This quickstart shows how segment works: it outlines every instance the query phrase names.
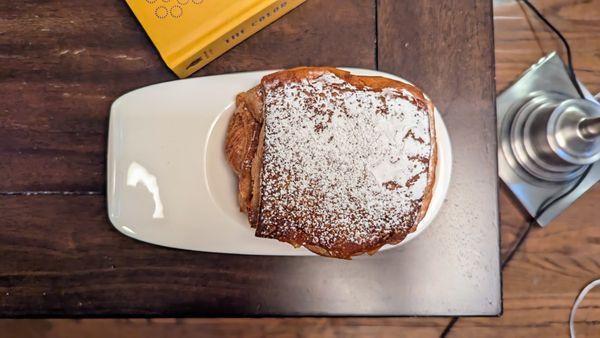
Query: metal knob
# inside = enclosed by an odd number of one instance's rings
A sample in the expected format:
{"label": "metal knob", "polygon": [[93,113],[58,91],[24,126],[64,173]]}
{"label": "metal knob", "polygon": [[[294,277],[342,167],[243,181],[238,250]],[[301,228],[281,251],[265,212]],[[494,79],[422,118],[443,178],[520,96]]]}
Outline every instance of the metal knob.
{"label": "metal knob", "polygon": [[591,118],[585,119],[579,123],[579,130],[582,136],[587,139],[594,139],[600,136],[600,116],[595,118]]}
{"label": "metal knob", "polygon": [[558,157],[571,164],[582,165],[588,165],[593,163],[600,159],[600,104],[588,100],[578,99],[571,99],[561,103],[552,113],[547,126],[548,140],[550,145]]}

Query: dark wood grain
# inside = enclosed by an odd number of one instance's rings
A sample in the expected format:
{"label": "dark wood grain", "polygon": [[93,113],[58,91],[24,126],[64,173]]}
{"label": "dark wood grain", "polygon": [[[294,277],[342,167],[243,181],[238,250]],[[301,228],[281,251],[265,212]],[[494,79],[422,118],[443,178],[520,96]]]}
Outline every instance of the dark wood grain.
{"label": "dark wood grain", "polygon": [[[109,224],[105,211],[105,197],[76,195],[17,196],[0,196],[0,211],[3,234],[0,238],[0,316],[8,317],[49,316],[53,317],[160,316],[207,316],[300,314],[352,314],[348,309],[369,313],[385,313],[394,307],[394,302],[378,301],[384,290],[391,290],[396,283],[393,279],[382,281],[370,276],[394,267],[385,265],[394,260],[393,255],[401,252],[386,252],[362,261],[323,260],[316,257],[265,257],[210,254],[163,248],[133,240],[119,233]],[[389,325],[413,327],[416,331],[431,332],[430,323],[436,323],[435,331],[442,328],[445,322],[442,318],[430,321],[406,318]],[[373,298],[354,292],[355,285],[360,285],[373,294]],[[387,293],[390,300],[395,297]],[[325,295],[323,289],[330,290]]]}
{"label": "dark wood grain", "polygon": [[[322,260],[204,254],[160,248],[128,239],[113,229],[106,218],[104,188],[104,164],[108,108],[118,95],[137,87],[174,78],[158,58],[151,45],[121,0],[91,2],[63,1],[26,1],[0,7],[3,19],[0,40],[2,58],[0,98],[7,103],[0,116],[0,131],[5,141],[0,144],[0,200],[0,225],[4,232],[0,239],[0,314],[4,316],[128,316],[156,315],[191,316],[196,315],[343,314],[351,308],[366,314],[386,314],[398,300],[392,292],[383,299],[378,290],[390,290],[397,282],[392,279],[381,281],[366,277],[387,273],[396,253],[383,253],[372,258],[369,263]],[[460,152],[476,151],[479,171],[467,160],[468,170],[459,175],[480,175],[479,186],[456,200],[454,206],[464,202],[476,205],[478,193],[487,191],[488,204],[480,221],[493,226],[496,207],[494,174],[493,109],[491,3],[469,0],[440,3],[432,0],[413,2],[378,1],[378,25],[375,21],[375,1],[311,0],[211,64],[196,76],[224,72],[306,65],[341,65],[374,68],[378,62],[382,69],[406,77],[427,90],[459,134],[461,118],[484,116],[475,123],[484,133],[466,143],[462,133]],[[446,320],[401,319],[377,322],[435,337]],[[355,284],[372,293],[370,298],[353,296]],[[329,294],[321,292],[329,280],[336,280]],[[455,221],[465,214],[457,211],[451,214]],[[464,60],[472,60],[472,65],[466,66]],[[483,153],[480,144],[489,145]]]}
{"label": "dark wood grain", "polygon": [[[0,191],[103,191],[105,183],[106,138],[110,105],[114,99],[132,89],[176,78],[162,62],[123,0],[79,1],[75,0],[43,1],[29,1],[1,4],[0,39],[0,100],[3,104],[0,113],[0,159]],[[261,69],[272,69],[301,65],[340,65],[369,68],[375,67],[375,9],[373,1],[357,0],[310,0],[213,62],[194,76]]]}
{"label": "dark wood grain", "polygon": [[[324,260],[317,257],[288,257],[210,254],[163,248],[133,240],[117,232],[107,221],[104,196],[0,196],[0,210],[3,233],[0,239],[0,316],[132,316],[257,315],[306,313],[310,314],[349,313],[348,309],[360,309],[372,307],[380,311],[394,304],[380,304],[353,292],[353,285],[362,285],[371,288],[385,283],[366,277],[364,272],[373,273],[377,267],[376,260],[357,262],[338,260]],[[385,262],[385,254],[379,254],[377,258]],[[321,294],[324,288],[331,290],[327,295]]]}
{"label": "dark wood grain", "polygon": [[[539,268],[531,268],[531,264],[525,263],[536,252],[554,255],[553,259],[563,262],[570,257],[589,257],[580,261],[585,267],[596,264],[597,227],[584,225],[597,223],[598,210],[589,205],[599,199],[600,192],[597,188],[587,194],[556,222],[546,229],[528,239],[525,253],[515,256],[515,269],[510,264],[504,277],[505,295],[503,318],[479,319],[462,319],[452,333],[450,337],[567,337],[566,326],[568,307],[573,300],[576,290],[591,278],[598,277],[596,273],[577,273],[577,278],[558,278],[567,282],[553,283],[556,272],[549,274],[542,271],[543,279],[538,278]],[[228,336],[243,337],[361,337],[438,337],[446,319],[402,318],[374,319],[216,319],[179,319],[127,320],[0,320],[0,332],[9,333],[10,337],[37,338],[98,337],[125,335],[129,337],[196,337],[200,331],[206,336],[224,337]],[[579,75],[593,92],[600,92],[600,64],[597,57],[600,44],[587,43],[600,35],[589,33],[600,28],[600,1],[562,0],[538,0],[534,1],[554,23],[559,20],[557,24],[571,42],[577,44],[574,49],[575,63]],[[543,53],[523,16],[523,12],[513,0],[494,0],[497,87],[500,91]],[[511,245],[515,233],[521,230],[527,218],[504,188],[500,195],[503,252]],[[598,322],[600,317],[598,291],[593,291],[583,303],[577,317],[578,337],[598,337]],[[536,286],[542,283],[550,285],[541,290],[528,284],[528,280]],[[558,252],[562,258],[555,258]],[[568,264],[565,269],[573,269]]]}
{"label": "dark wood grain", "polygon": [[[323,281],[313,278],[316,273],[326,280],[342,265],[347,265],[348,282],[338,282],[340,287],[353,283],[352,276],[359,267],[335,260],[315,260],[311,258],[259,257],[253,256],[208,254],[163,248],[133,240],[122,235],[111,226],[106,218],[104,196],[1,196],[0,201],[3,234],[0,238],[0,313],[4,316],[38,315],[67,316],[186,315],[276,314],[296,306],[296,311],[310,311],[319,300],[307,307],[302,300],[317,290]],[[335,299],[322,299],[324,309],[329,307]],[[350,298],[337,300],[341,304],[352,302]],[[261,299],[272,300],[262,307]]]}
{"label": "dark wood grain", "polygon": [[261,337],[278,338],[353,338],[366,337],[389,338],[438,338],[440,330],[447,320],[440,318],[298,318],[269,318],[251,319],[229,318],[177,319],[95,319],[73,320],[0,320],[0,332],[13,334],[9,337],[26,338],[101,338],[110,337],[143,338],[175,337],[179,338],[202,337],[214,337],[257,338]]}

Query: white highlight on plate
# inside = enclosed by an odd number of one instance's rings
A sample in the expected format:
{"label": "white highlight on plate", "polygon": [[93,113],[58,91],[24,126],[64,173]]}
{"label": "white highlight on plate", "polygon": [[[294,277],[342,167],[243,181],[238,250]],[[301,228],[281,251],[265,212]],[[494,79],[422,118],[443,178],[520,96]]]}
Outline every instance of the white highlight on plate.
{"label": "white highlight on plate", "polygon": [[153,218],[164,218],[163,207],[162,202],[160,198],[159,188],[157,182],[156,176],[149,173],[146,168],[145,168],[136,162],[132,162],[128,167],[127,176],[127,185],[134,187],[140,182],[145,186],[152,195],[154,202],[155,208],[154,206]]}
{"label": "white highlight on plate", "polygon": [[136,235],[136,232],[129,228],[129,227],[122,225],[124,226],[121,226],[122,229],[132,234],[132,235]]}

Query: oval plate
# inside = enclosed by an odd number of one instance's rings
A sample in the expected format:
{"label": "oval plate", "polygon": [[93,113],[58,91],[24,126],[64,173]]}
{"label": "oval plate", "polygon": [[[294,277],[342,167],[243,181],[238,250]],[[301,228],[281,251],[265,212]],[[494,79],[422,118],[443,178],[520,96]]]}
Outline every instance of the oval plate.
{"label": "oval plate", "polygon": [[[255,237],[245,215],[239,211],[237,200],[237,178],[227,164],[224,152],[225,133],[228,121],[235,107],[235,95],[256,86],[262,77],[275,71],[256,71],[173,81],[137,89],[118,98],[111,106],[107,161],[107,197],[109,218],[115,228],[126,235],[145,242],[169,247],[208,252],[259,255],[277,255],[302,256],[315,254],[303,248],[294,249],[291,245],[274,240]],[[438,163],[432,201],[425,216],[414,233],[409,234],[403,242],[395,246],[385,245],[382,250],[400,246],[415,238],[429,226],[441,207],[449,186],[452,162],[449,135],[437,108],[435,113],[438,148]],[[399,77],[372,70],[344,68],[358,75],[381,76],[407,82]]]}

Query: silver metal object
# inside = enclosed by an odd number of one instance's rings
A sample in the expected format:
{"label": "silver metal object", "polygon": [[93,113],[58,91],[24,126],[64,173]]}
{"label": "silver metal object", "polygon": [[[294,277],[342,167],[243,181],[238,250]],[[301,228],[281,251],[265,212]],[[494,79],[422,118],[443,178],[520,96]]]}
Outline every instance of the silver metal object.
{"label": "silver metal object", "polygon": [[590,118],[580,122],[579,126],[579,130],[582,136],[589,139],[600,136],[600,117],[595,117],[597,118]]}
{"label": "silver metal object", "polygon": [[545,226],[600,179],[600,106],[581,84],[587,99],[580,99],[569,78],[562,61],[555,53],[551,53],[527,70],[513,85],[498,96],[497,101],[498,134],[499,140],[499,174],[502,179],[533,217],[544,202],[570,188],[590,165],[593,165],[587,176],[576,189],[550,208],[537,220],[540,225]]}
{"label": "silver metal object", "polygon": [[588,100],[578,99],[572,99],[563,102],[554,110],[549,118],[547,129],[549,143],[554,153],[567,163],[578,165],[588,165],[600,160],[600,104]]}

